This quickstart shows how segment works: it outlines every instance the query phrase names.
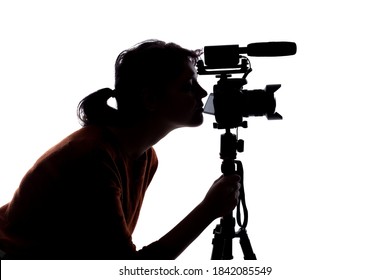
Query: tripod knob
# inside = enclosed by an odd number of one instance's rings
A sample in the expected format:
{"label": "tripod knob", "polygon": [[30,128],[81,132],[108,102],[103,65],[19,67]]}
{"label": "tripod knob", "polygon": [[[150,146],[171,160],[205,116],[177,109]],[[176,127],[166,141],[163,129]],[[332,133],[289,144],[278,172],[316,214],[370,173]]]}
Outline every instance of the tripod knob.
{"label": "tripod knob", "polygon": [[242,152],[244,151],[244,140],[241,139],[237,141],[237,151],[241,153]]}
{"label": "tripod knob", "polygon": [[247,128],[248,126],[248,122],[247,121],[243,121],[241,124],[242,129],[243,128]]}

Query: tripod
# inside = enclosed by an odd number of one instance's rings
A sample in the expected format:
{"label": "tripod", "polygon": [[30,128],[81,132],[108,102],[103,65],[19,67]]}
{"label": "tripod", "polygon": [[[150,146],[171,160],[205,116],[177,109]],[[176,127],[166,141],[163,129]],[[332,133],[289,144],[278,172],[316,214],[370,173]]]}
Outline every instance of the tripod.
{"label": "tripod", "polygon": [[[256,257],[252,249],[249,238],[246,231],[246,228],[248,220],[248,212],[246,207],[243,180],[243,166],[241,162],[236,159],[236,152],[242,152],[244,144],[243,140],[237,140],[236,135],[231,133],[230,129],[226,129],[226,133],[221,136],[221,147],[220,156],[223,161],[221,165],[221,170],[224,175],[238,174],[241,178],[241,184],[239,200],[237,207],[237,222],[240,227],[239,231],[235,233],[235,220],[232,212],[221,218],[220,222],[213,231],[214,237],[212,241],[213,247],[211,259],[214,260],[229,260],[233,259],[232,248],[232,244],[233,238],[239,238],[241,247],[245,260],[256,260]],[[244,215],[244,220],[242,224],[241,220],[240,209],[242,204]]]}

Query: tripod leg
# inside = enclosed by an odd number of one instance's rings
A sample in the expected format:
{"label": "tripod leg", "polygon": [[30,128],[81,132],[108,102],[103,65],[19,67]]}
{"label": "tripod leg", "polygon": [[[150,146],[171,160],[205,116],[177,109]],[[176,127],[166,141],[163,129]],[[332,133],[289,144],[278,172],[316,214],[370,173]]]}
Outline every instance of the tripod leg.
{"label": "tripod leg", "polygon": [[220,260],[222,259],[222,255],[224,243],[223,237],[221,233],[221,226],[219,223],[214,230],[214,237],[212,241],[213,248],[211,258],[213,260]]}
{"label": "tripod leg", "polygon": [[249,238],[245,229],[240,229],[238,233],[238,235],[240,239],[240,244],[244,255],[244,259],[247,260],[256,260],[256,256],[253,251]]}
{"label": "tripod leg", "polygon": [[212,242],[213,246],[212,256],[211,259],[214,260],[229,260],[233,259],[232,250],[232,241],[235,236],[235,232],[234,230],[235,224],[235,220],[232,214],[223,217],[220,224],[215,228],[214,233],[214,237]]}
{"label": "tripod leg", "polygon": [[222,255],[222,259],[226,260],[230,260],[233,259],[232,251],[232,247],[233,239],[235,236],[235,220],[232,213],[229,214],[231,215],[226,215],[221,219],[222,233],[224,237],[224,245]]}

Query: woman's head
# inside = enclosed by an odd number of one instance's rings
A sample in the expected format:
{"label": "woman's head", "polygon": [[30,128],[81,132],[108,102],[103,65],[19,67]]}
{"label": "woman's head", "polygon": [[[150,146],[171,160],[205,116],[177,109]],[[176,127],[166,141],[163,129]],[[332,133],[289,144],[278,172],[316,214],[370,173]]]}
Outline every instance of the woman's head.
{"label": "woman's head", "polygon": [[140,92],[146,88],[159,90],[164,87],[181,73],[184,62],[189,61],[195,64],[200,55],[200,51],[193,51],[185,49],[174,43],[166,43],[162,41],[154,40],[149,40],[141,43],[120,53],[115,64],[115,90],[124,96],[128,96],[132,93]]}
{"label": "woman's head", "polygon": [[[200,51],[192,51],[181,47],[173,43],[166,43],[162,41],[154,40],[148,40],[120,53],[115,64],[115,89],[113,92],[108,89],[96,92],[88,96],[80,102],[78,110],[79,117],[84,126],[92,124],[104,125],[123,126],[129,125],[133,122],[146,117],[154,108],[150,105],[154,102],[163,98],[167,90],[172,87],[172,83],[178,80],[189,67],[194,67],[201,53]],[[117,101],[117,111],[107,105],[107,101],[113,95]]]}

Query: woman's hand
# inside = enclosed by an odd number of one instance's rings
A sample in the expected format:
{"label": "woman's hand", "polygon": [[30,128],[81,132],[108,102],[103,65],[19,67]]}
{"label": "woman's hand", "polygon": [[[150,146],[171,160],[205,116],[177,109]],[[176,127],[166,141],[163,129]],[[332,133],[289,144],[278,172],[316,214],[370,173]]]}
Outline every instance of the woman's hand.
{"label": "woman's hand", "polygon": [[212,186],[211,186],[202,203],[208,210],[213,219],[224,216],[234,210],[237,205],[239,197],[239,190],[241,186],[240,181],[241,180],[240,176],[235,174],[227,176],[223,175],[214,182]]}

